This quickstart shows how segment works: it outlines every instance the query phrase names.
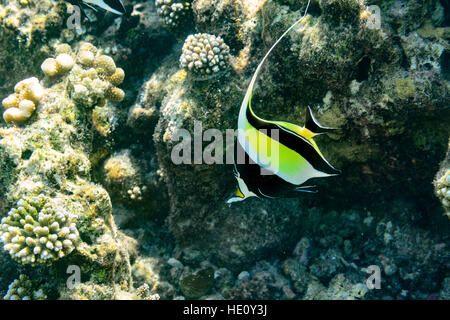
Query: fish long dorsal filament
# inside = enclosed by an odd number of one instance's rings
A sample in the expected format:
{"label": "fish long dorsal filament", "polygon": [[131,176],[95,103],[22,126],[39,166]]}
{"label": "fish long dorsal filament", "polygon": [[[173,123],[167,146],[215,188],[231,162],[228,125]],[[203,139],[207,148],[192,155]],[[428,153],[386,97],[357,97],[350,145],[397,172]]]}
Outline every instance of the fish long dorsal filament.
{"label": "fish long dorsal filament", "polygon": [[272,51],[283,38],[299,23],[305,18],[310,4],[310,0],[309,0],[304,13],[303,16],[287,29],[277,40],[268,51],[263,58],[257,67],[252,78],[240,108],[239,119],[246,116],[247,107],[248,107],[255,117],[257,117],[253,112],[251,108],[251,101],[252,91],[258,75],[265,61],[268,57]]}

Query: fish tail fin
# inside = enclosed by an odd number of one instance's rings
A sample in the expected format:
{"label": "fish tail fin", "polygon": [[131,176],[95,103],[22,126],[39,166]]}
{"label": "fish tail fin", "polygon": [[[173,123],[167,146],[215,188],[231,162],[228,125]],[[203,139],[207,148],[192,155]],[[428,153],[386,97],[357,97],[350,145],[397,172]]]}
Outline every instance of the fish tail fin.
{"label": "fish tail fin", "polygon": [[339,130],[339,128],[325,127],[320,124],[316,119],[312,113],[311,108],[308,106],[306,111],[305,128],[316,134],[320,134],[334,131],[335,130]]}

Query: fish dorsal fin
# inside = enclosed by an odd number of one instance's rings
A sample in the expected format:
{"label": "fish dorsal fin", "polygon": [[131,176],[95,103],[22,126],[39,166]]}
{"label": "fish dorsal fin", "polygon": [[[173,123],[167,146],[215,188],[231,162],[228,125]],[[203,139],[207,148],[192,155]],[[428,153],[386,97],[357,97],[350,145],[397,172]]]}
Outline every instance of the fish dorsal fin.
{"label": "fish dorsal fin", "polygon": [[337,130],[337,128],[325,127],[320,124],[316,119],[312,113],[311,109],[308,105],[306,112],[305,123],[305,128],[309,130],[313,133],[315,134],[319,134],[329,132],[335,130]]}
{"label": "fish dorsal fin", "polygon": [[121,15],[125,13],[126,13],[125,7],[124,6],[122,2],[122,0],[102,0],[106,5],[115,11],[114,13]]}
{"label": "fish dorsal fin", "polygon": [[282,127],[283,128],[295,133],[299,135],[303,135],[303,128],[300,126],[289,122],[281,121],[270,121],[273,123]]}

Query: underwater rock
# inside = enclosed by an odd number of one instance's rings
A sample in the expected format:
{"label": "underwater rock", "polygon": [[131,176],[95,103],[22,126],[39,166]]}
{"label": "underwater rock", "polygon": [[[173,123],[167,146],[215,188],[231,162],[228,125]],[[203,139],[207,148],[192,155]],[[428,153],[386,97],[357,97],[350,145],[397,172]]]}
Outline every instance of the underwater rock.
{"label": "underwater rock", "polygon": [[367,294],[368,290],[366,284],[360,283],[353,283],[348,280],[343,274],[338,274],[331,280],[328,288],[326,288],[317,282],[311,282],[303,299],[308,300],[352,300],[361,299]]}
{"label": "underwater rock", "polygon": [[308,272],[307,267],[296,259],[288,259],[283,262],[283,270],[284,274],[290,278],[293,283],[294,288],[296,293],[302,296],[306,293],[309,283],[314,280],[318,281],[313,275]]}
{"label": "underwater rock", "polygon": [[198,298],[208,293],[214,282],[214,272],[212,268],[208,267],[209,268],[203,268],[194,272],[185,271],[181,276],[179,283],[181,292],[183,293],[183,295],[189,298]]}
{"label": "underwater rock", "polygon": [[444,279],[441,291],[440,292],[440,296],[439,294],[440,299],[445,300],[449,300],[450,298],[450,277],[448,277]]}
{"label": "underwater rock", "polygon": [[[289,287],[287,279],[280,275],[278,269],[272,265],[269,265],[261,268],[257,263],[255,270],[251,270],[251,275],[250,273],[237,282],[234,287],[226,288],[223,289],[223,296],[227,299],[258,299],[256,300],[265,299],[292,299],[296,296]],[[264,264],[267,263],[263,261],[260,263]]]}

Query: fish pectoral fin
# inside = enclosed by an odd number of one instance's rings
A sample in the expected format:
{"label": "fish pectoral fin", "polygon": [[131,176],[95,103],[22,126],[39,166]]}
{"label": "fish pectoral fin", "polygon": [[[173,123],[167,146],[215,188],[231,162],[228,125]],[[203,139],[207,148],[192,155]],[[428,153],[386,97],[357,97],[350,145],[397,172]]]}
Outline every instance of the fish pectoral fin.
{"label": "fish pectoral fin", "polygon": [[78,3],[78,7],[79,7],[82,14],[88,21],[92,23],[93,21],[93,20],[87,13],[85,9],[85,6],[90,8],[96,11],[97,11],[96,9],[89,6],[85,3],[80,0]]}
{"label": "fish pectoral fin", "polygon": [[321,125],[316,119],[313,114],[310,107],[308,106],[306,111],[305,124],[305,128],[309,130],[313,133],[315,134],[319,134],[329,132],[336,130],[339,130],[339,128],[326,127]]}

